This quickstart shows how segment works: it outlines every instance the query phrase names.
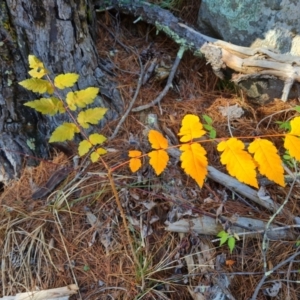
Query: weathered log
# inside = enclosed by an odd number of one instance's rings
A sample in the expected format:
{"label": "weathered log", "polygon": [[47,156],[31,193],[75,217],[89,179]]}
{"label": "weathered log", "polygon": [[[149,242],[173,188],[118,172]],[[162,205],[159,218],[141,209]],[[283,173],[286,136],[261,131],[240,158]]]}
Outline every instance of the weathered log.
{"label": "weathered log", "polygon": [[[109,8],[115,8],[123,13],[130,14],[146,22],[155,26],[157,30],[162,31],[178,44],[192,51],[196,56],[200,56],[204,55],[206,59],[211,65],[217,76],[223,78],[223,70],[228,68],[238,73],[233,75],[233,82],[238,83],[249,78],[263,79],[267,80],[270,79],[279,80],[284,82],[281,98],[285,102],[288,98],[292,87],[295,82],[300,83],[300,57],[289,55],[276,53],[270,49],[261,48],[255,49],[233,45],[229,43],[206,36],[188,26],[169,12],[157,6],[138,0],[125,1],[119,0],[109,1]],[[97,6],[104,9],[105,5],[102,1],[98,1]]]}

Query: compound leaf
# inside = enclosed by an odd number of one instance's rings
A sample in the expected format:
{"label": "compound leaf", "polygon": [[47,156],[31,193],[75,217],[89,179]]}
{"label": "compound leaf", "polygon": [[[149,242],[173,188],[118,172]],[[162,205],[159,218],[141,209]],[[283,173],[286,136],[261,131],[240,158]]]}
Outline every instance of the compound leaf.
{"label": "compound leaf", "polygon": [[203,125],[202,125],[198,116],[190,114],[186,114],[182,121],[182,125],[178,134],[179,136],[183,136],[180,139],[181,142],[188,142],[196,138],[200,138],[202,136],[206,133],[203,129]]}
{"label": "compound leaf", "polygon": [[139,170],[142,165],[141,159],[139,158],[142,154],[142,152],[137,150],[131,150],[130,152],[129,150],[128,156],[131,158],[129,162],[129,167],[132,172],[135,172]]}
{"label": "compound leaf", "polygon": [[62,142],[67,140],[71,140],[74,138],[74,134],[77,133],[81,132],[80,131],[75,124],[71,123],[63,123],[63,124],[56,128],[52,134],[50,138],[49,143],[54,142]]}
{"label": "compound leaf", "polygon": [[32,69],[40,68],[40,69],[44,68],[45,69],[44,65],[43,64],[37,57],[33,55],[29,55],[28,58],[29,63],[29,67]]}
{"label": "compound leaf", "polygon": [[33,92],[42,94],[48,92],[49,94],[53,94],[54,90],[52,86],[48,81],[42,79],[34,78],[30,78],[32,79],[27,79],[20,82],[18,83],[22,86],[28,90],[33,91]]}
{"label": "compound leaf", "polygon": [[241,141],[236,138],[231,138],[226,141],[223,141],[219,143],[217,148],[219,152],[223,152],[221,155],[221,164],[225,165],[230,175],[236,177],[240,181],[255,187],[258,188],[258,185],[256,177],[256,170],[255,172],[256,165],[253,159],[249,153],[244,150],[244,145]]}
{"label": "compound leaf", "polygon": [[106,141],[107,138],[104,136],[100,134],[94,133],[95,134],[91,134],[89,137],[89,140],[92,144],[93,145],[101,144]]}
{"label": "compound leaf", "polygon": [[184,169],[185,173],[191,176],[197,183],[201,188],[202,186],[205,178],[207,174],[207,166],[208,164],[206,156],[206,151],[201,145],[197,143],[192,143],[194,144],[185,144],[180,147],[180,149],[182,152],[180,159],[182,163],[182,168]]}
{"label": "compound leaf", "polygon": [[89,104],[93,103],[99,91],[99,88],[89,87],[88,89],[73,92],[69,92],[67,95],[66,100],[68,104],[70,109],[74,111],[78,107],[83,108],[87,106]]}
{"label": "compound leaf", "polygon": [[150,165],[154,168],[156,174],[159,175],[161,174],[166,167],[169,160],[169,158],[168,154],[165,150],[159,149],[161,150],[155,150],[148,153],[149,158],[150,156],[150,162],[149,160]]}
{"label": "compound leaf", "polygon": [[228,246],[230,250],[230,253],[232,253],[235,247],[236,241],[234,237],[232,236],[231,235],[228,239]]}
{"label": "compound leaf", "polygon": [[254,153],[254,159],[257,163],[259,172],[264,175],[269,179],[273,181],[282,186],[285,186],[284,177],[284,170],[282,166],[282,162],[280,157],[277,152],[277,150],[273,143],[265,139],[261,139],[257,138],[251,143],[248,148],[249,153]]}
{"label": "compound leaf", "polygon": [[84,140],[80,142],[79,145],[78,150],[79,156],[82,156],[89,152],[90,148],[91,150],[92,145],[89,141],[85,140]]}
{"label": "compound leaf", "polygon": [[51,116],[52,116],[58,113],[64,113],[65,111],[65,109],[62,102],[58,99],[54,97],[50,97],[52,98],[41,98],[37,100],[30,101],[25,103],[24,105],[30,107],[43,114],[48,114]]}
{"label": "compound leaf", "polygon": [[300,140],[299,138],[295,136],[290,134],[286,134],[284,142],[284,146],[289,152],[290,156],[294,158],[299,161],[300,161],[300,150],[299,152],[300,146]]}
{"label": "compound leaf", "polygon": [[93,162],[93,163],[98,161],[100,156],[107,153],[107,151],[103,148],[98,148],[93,152],[92,152],[90,157],[92,162]]}
{"label": "compound leaf", "polygon": [[79,113],[77,119],[80,125],[84,128],[88,128],[89,126],[89,124],[87,123],[94,124],[98,124],[98,123],[103,117],[107,110],[106,108],[101,108],[97,107],[99,108],[94,108],[88,109]]}
{"label": "compound leaf", "polygon": [[220,246],[224,244],[228,240],[229,234],[225,231],[223,230],[216,235],[219,237],[220,237]]}
{"label": "compound leaf", "polygon": [[298,117],[296,117],[290,121],[291,130],[289,134],[296,135],[296,136],[300,136],[300,116]]}
{"label": "compound leaf", "polygon": [[54,84],[57,88],[62,89],[69,87],[72,87],[77,81],[79,77],[79,75],[75,73],[66,73],[68,74],[63,74],[56,76],[54,80]]}
{"label": "compound leaf", "polygon": [[43,68],[39,69],[41,68],[36,68],[34,69],[33,69],[28,72],[31,77],[36,78],[41,78],[45,75],[49,73],[48,72],[46,69]]}
{"label": "compound leaf", "polygon": [[159,132],[155,130],[150,130],[148,136],[149,141],[153,149],[167,149],[168,147],[168,140]]}

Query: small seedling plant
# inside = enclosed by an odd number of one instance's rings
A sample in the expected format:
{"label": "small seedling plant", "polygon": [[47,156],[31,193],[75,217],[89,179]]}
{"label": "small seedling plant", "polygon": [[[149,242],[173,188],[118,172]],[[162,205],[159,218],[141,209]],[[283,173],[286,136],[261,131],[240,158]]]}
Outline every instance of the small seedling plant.
{"label": "small seedling plant", "polygon": [[233,235],[223,230],[216,235],[220,238],[220,246],[221,246],[226,243],[227,243],[228,246],[230,250],[231,255],[235,247],[236,240],[238,240],[238,236],[237,235]]}

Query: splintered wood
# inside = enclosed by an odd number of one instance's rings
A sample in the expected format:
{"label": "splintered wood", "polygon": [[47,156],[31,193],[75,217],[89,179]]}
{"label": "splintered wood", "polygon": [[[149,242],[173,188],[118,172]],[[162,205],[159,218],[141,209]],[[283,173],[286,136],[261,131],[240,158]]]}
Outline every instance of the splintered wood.
{"label": "splintered wood", "polygon": [[68,300],[70,295],[76,294],[78,291],[78,286],[74,284],[73,284],[63,287],[45,290],[40,291],[36,291],[21,293],[19,293],[14,296],[5,296],[2,298],[0,298],[0,300]]}

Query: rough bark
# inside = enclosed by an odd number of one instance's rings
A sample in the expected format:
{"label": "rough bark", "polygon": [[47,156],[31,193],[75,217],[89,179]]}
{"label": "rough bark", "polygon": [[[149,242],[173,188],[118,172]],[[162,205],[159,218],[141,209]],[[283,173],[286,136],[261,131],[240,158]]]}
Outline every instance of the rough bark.
{"label": "rough bark", "polygon": [[0,57],[1,61],[0,82],[0,182],[18,175],[24,160],[24,155],[27,155],[26,161],[31,157],[48,157],[49,150],[47,140],[54,128],[61,124],[62,117],[47,117],[35,114],[34,110],[25,108],[23,102],[39,98],[37,96],[27,92],[17,83],[29,77],[28,73],[28,55],[33,54],[43,61],[50,73],[56,75],[73,71],[81,76],[75,89],[81,89],[91,86],[100,87],[100,94],[96,99],[95,105],[110,108],[102,124],[115,117],[122,108],[122,102],[117,91],[108,79],[103,63],[98,56],[93,39],[95,37],[94,14],[88,13],[92,11],[91,1],[79,0],[3,0],[0,5]]}

